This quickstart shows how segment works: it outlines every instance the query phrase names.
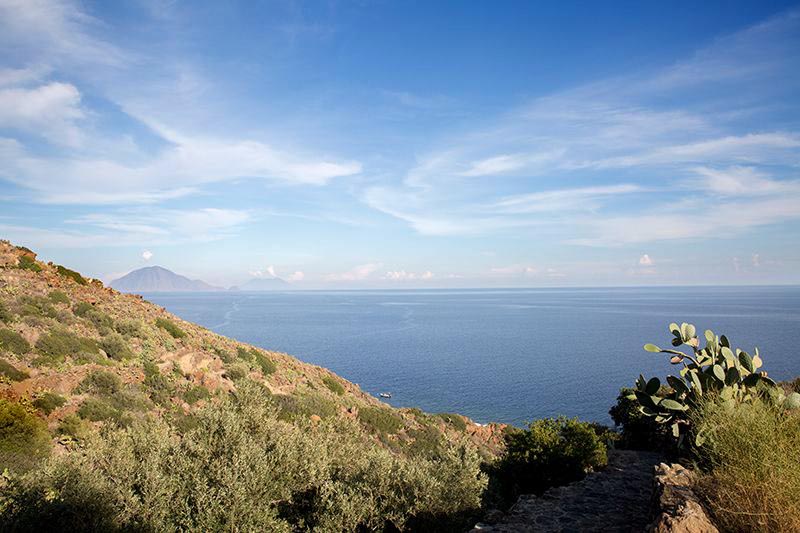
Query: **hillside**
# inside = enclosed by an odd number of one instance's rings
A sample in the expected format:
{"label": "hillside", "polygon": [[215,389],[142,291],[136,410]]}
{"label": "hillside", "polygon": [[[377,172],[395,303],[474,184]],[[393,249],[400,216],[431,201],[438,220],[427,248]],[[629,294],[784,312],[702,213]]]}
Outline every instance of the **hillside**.
{"label": "hillside", "polygon": [[[257,528],[286,523],[295,529],[310,519],[295,498],[323,498],[316,520],[338,520],[343,530],[376,520],[397,525],[474,512],[485,481],[477,469],[482,458],[493,458],[502,447],[503,426],[480,426],[457,414],[431,415],[416,409],[394,409],[324,368],[304,363],[286,354],[264,350],[226,338],[177,317],[135,295],[124,294],[61,266],[39,262],[32,251],[0,241],[0,418],[14,413],[27,424],[46,428],[38,445],[21,452],[17,444],[5,446],[0,430],[0,468],[23,474],[48,455],[63,458],[55,470],[37,471],[36,484],[45,478],[58,491],[58,473],[69,467],[95,485],[139,470],[126,467],[98,482],[95,463],[86,463],[94,452],[113,468],[112,456],[123,462],[140,453],[139,462],[154,461],[152,447],[121,453],[140,438],[182,446],[241,424],[265,429],[263,434],[251,429],[239,437],[229,435],[217,444],[204,440],[203,447],[223,446],[225,453],[237,455],[242,439],[265,439],[257,446],[284,450],[277,457],[261,452],[245,463],[230,457],[230,470],[246,469],[233,476],[235,488],[259,461],[267,461],[289,478],[270,486],[273,492],[258,495],[276,502],[265,515],[235,523]],[[97,522],[95,527],[131,527],[149,505],[150,494],[141,493],[133,504],[128,490],[108,510],[111,522]],[[166,520],[178,528],[219,528],[227,519],[170,514],[148,524]],[[212,474],[192,461],[179,469],[162,462],[152,468],[153,484],[198,468],[199,477]],[[364,498],[357,511],[328,500],[336,483],[353,498]],[[169,490],[195,492],[224,481],[168,483]],[[348,482],[334,482],[358,464],[353,455],[368,461]],[[233,412],[240,413],[221,426],[220,418]],[[190,497],[176,491],[173,503]],[[132,510],[130,515],[120,514],[119,505]],[[165,457],[180,456],[173,448]],[[384,483],[410,484],[392,488]],[[130,481],[137,488],[143,481]]]}
{"label": "hillside", "polygon": [[159,266],[153,266],[135,270],[122,277],[110,282],[110,286],[119,291],[129,293],[163,292],[206,291],[215,291],[223,289],[211,285],[200,280],[192,280],[186,277]]}

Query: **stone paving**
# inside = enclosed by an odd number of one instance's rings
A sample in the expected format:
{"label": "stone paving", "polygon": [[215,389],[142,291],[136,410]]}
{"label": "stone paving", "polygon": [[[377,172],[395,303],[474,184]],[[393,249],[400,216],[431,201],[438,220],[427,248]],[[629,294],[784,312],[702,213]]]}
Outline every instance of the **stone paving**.
{"label": "stone paving", "polygon": [[589,532],[641,532],[646,530],[649,522],[654,481],[654,468],[662,458],[656,453],[625,450],[614,450],[609,453],[609,464],[604,470],[589,475],[583,480],[565,486],[551,488],[541,496],[523,495],[502,519],[493,524],[478,524],[472,532],[511,533],[540,532],[546,533]]}

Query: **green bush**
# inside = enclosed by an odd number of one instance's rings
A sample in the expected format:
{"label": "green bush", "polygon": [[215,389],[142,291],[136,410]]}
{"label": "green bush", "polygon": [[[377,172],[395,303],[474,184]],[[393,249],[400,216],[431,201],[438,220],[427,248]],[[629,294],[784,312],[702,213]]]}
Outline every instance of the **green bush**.
{"label": "green bush", "polygon": [[142,338],[145,336],[143,324],[140,320],[132,319],[127,320],[120,320],[115,323],[114,328],[118,333],[126,337],[133,337]]}
{"label": "green bush", "polygon": [[331,418],[335,416],[337,412],[337,407],[336,403],[321,395],[309,392],[299,396],[287,395],[277,395],[273,397],[279,410],[279,418],[289,421],[309,419],[313,414],[324,419]]}
{"label": "green bush", "polygon": [[107,399],[91,397],[85,400],[78,409],[77,413],[80,418],[94,422],[101,421],[119,421],[122,416],[122,411],[116,407]]}
{"label": "green bush", "polygon": [[505,500],[512,501],[520,494],[534,493],[540,494],[550,487],[566,484],[583,478],[587,472],[603,467],[607,464],[607,455],[606,448],[591,424],[563,417],[542,419],[532,422],[527,429],[506,434],[506,452],[494,469]]}
{"label": "green bush", "polygon": [[45,392],[36,398],[33,402],[34,407],[35,407],[47,415],[64,405],[66,402],[65,398],[55,393],[49,392]]}
{"label": "green bush", "polygon": [[274,362],[270,360],[267,356],[255,350],[252,350],[253,355],[256,363],[261,370],[263,375],[266,376],[271,374],[275,372],[277,368]]}
{"label": "green bush", "polygon": [[73,308],[73,313],[77,316],[82,317],[86,317],[87,313],[93,310],[94,306],[87,302],[78,302]]}
{"label": "green bush", "polygon": [[74,356],[84,352],[87,353],[97,353],[98,347],[96,342],[91,339],[79,337],[69,331],[62,329],[57,329],[40,336],[36,344],[36,349],[41,353],[43,357],[39,358],[37,364],[46,366],[56,364],[64,361],[67,356]]}
{"label": "green bush", "polygon": [[211,397],[211,393],[206,387],[197,385],[199,386],[191,386],[184,392],[183,397],[188,404],[192,405],[196,403],[201,400],[206,400]]}
{"label": "green bush", "polygon": [[254,357],[253,358],[253,353],[249,350],[242,346],[237,346],[237,356],[238,358],[248,362],[252,362]]}
{"label": "green bush", "polygon": [[40,272],[42,269],[40,265],[33,259],[27,256],[20,256],[18,260],[18,269],[29,270],[35,272]]}
{"label": "green bush", "polygon": [[225,372],[225,376],[234,381],[236,381],[245,378],[248,374],[248,368],[241,364],[235,364],[237,365],[232,365],[226,368]]}
{"label": "green bush", "polygon": [[124,338],[120,335],[116,333],[112,333],[103,338],[99,343],[99,347],[113,360],[120,361],[132,358],[134,354],[133,354]]}
{"label": "green bush", "polygon": [[[57,523],[63,530],[236,531],[438,531],[470,515],[478,508],[485,481],[479,470],[480,460],[474,448],[464,443],[448,445],[433,459],[418,457],[411,460],[386,450],[364,435],[355,422],[337,418],[314,425],[304,421],[295,426],[277,420],[269,399],[260,388],[242,385],[235,396],[226,397],[197,411],[184,433],[159,418],[135,423],[128,429],[114,430],[87,441],[81,453],[71,453],[55,459],[34,475],[12,479],[2,495],[4,512],[0,517],[0,529],[36,530]],[[469,522],[460,523],[463,531]]]}
{"label": "green bush", "polygon": [[143,384],[149,393],[151,399],[156,403],[160,405],[167,405],[174,392],[174,387],[167,377],[162,374],[156,364],[151,361],[145,361],[143,367],[145,378]]}
{"label": "green bush", "polygon": [[670,436],[665,425],[657,423],[654,417],[645,415],[641,412],[639,402],[634,398],[630,398],[635,389],[627,388],[622,388],[617,398],[617,403],[608,411],[616,426],[621,426],[622,430],[620,436],[619,447],[628,449],[651,450],[662,450],[670,448]]}
{"label": "green bush", "polygon": [[731,402],[713,396],[701,402],[692,414],[692,422],[706,437],[703,445],[695,449],[695,455],[708,472],[698,483],[699,489],[712,513],[715,524],[723,531],[784,532],[800,532],[800,462],[797,457],[800,446],[800,414],[785,411],[769,401],[757,400],[753,403]]}
{"label": "green bush", "polygon": [[72,280],[77,283],[81,285],[87,285],[88,281],[79,274],[79,273],[60,265],[56,265],[57,273],[62,276]]}
{"label": "green bush", "polygon": [[392,410],[388,408],[366,406],[359,409],[358,418],[366,427],[374,432],[388,434],[394,434],[404,427],[403,419]]}
{"label": "green bush", "polygon": [[0,359],[0,376],[4,376],[12,381],[21,381],[30,377],[28,373],[20,370],[4,359]]}
{"label": "green bush", "polygon": [[118,375],[110,372],[99,370],[92,370],[81,382],[75,389],[75,393],[91,393],[109,396],[119,393],[124,385]]}
{"label": "green bush", "polygon": [[13,319],[14,315],[10,312],[3,302],[0,302],[0,323],[10,323]]}
{"label": "green bush", "polygon": [[466,427],[467,427],[465,419],[461,416],[456,414],[450,413],[441,413],[436,416],[441,418],[448,424],[452,426],[458,430],[462,432],[466,431]]}
{"label": "green bush", "polygon": [[62,292],[64,291],[57,290],[49,292],[48,297],[51,302],[55,304],[62,304],[69,305],[70,303],[69,299],[66,293]]}
{"label": "green bush", "polygon": [[69,414],[63,418],[56,429],[56,433],[62,436],[66,436],[77,439],[84,439],[89,435],[90,431],[89,425],[85,421],[75,414]]}
{"label": "green bush", "polygon": [[322,378],[323,382],[327,388],[333,392],[338,395],[344,395],[345,390],[341,383],[337,379],[332,376],[327,375]]}
{"label": "green bush", "polygon": [[213,346],[213,351],[220,359],[224,364],[229,364],[234,362],[234,357],[227,351],[219,347]]}
{"label": "green bush", "polygon": [[186,333],[179,327],[173,322],[168,319],[164,318],[157,318],[156,322],[156,326],[161,328],[168,332],[172,337],[177,339],[186,337]]}
{"label": "green bush", "polygon": [[114,325],[113,319],[108,315],[102,311],[96,308],[92,308],[84,314],[84,318],[88,319],[101,334],[106,335],[111,331]]}
{"label": "green bush", "polygon": [[0,348],[19,355],[25,354],[31,350],[30,344],[20,335],[14,331],[6,328],[0,328]]}
{"label": "green bush", "polygon": [[43,317],[54,318],[58,317],[58,311],[52,306],[52,302],[47,298],[37,296],[23,295],[17,301],[18,311],[20,315],[25,316]]}
{"label": "green bush", "polygon": [[18,403],[0,399],[0,472],[6,468],[13,472],[20,472],[30,469],[50,453],[50,438],[43,420]]}

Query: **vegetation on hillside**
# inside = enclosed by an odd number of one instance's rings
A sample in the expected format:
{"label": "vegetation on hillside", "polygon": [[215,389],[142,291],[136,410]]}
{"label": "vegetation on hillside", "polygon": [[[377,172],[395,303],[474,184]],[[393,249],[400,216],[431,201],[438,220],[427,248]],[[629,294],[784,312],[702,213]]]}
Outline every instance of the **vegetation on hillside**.
{"label": "vegetation on hillside", "polygon": [[644,345],[647,352],[669,354],[671,363],[680,367],[679,376],[667,376],[667,385],[662,385],[658,378],[646,379],[640,376],[634,389],[624,389],[610,413],[623,427],[623,441],[676,454],[695,464],[702,474],[698,487],[716,523],[725,531],[800,531],[800,462],[797,455],[800,445],[800,380],[779,385],[760,369],[763,363],[757,348],[752,354],[740,349],[733,349],[727,336],[717,336],[709,330],[704,333],[706,344],[702,349],[693,324],[674,324],[670,325],[673,347],[689,346],[690,353],[672,349],[662,349],[652,344]]}

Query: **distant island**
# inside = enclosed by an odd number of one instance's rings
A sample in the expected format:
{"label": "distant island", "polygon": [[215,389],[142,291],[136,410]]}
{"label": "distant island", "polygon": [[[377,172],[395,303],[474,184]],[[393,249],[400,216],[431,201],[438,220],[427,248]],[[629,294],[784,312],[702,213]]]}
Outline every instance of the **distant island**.
{"label": "distant island", "polygon": [[182,292],[215,291],[224,290],[223,288],[211,285],[203,281],[190,279],[159,266],[152,266],[135,270],[126,275],[111,282],[110,286],[122,292],[132,293],[153,292]]}
{"label": "distant island", "polygon": [[284,280],[278,277],[273,277],[271,278],[254,278],[237,287],[232,287],[231,290],[254,291],[286,290],[292,288],[290,284]]}

